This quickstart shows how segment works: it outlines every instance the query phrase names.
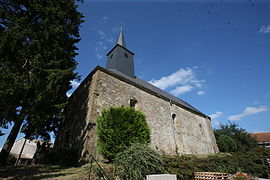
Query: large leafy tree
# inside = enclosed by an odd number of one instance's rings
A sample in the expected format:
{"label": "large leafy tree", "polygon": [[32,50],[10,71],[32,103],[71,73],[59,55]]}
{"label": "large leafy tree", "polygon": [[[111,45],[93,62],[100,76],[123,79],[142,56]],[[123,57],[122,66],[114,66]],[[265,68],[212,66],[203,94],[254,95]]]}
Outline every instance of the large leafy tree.
{"label": "large leafy tree", "polygon": [[5,128],[10,124],[14,124],[12,129],[8,137],[0,154],[0,162],[4,164],[12,147],[20,129],[28,138],[39,137],[46,139],[50,138],[47,132],[56,131],[61,120],[61,112],[67,100],[66,92],[71,88],[70,81],[78,77],[73,71],[76,67],[75,57],[77,48],[75,44],[80,41],[79,34],[79,27],[82,22],[82,14],[77,11],[76,0],[0,0],[0,127]]}
{"label": "large leafy tree", "polygon": [[224,124],[220,125],[220,127],[214,131],[216,139],[217,139],[217,144],[221,152],[243,152],[248,151],[252,149],[257,146],[257,142],[255,138],[254,138],[244,129],[239,127],[237,124],[229,122],[228,124]]}

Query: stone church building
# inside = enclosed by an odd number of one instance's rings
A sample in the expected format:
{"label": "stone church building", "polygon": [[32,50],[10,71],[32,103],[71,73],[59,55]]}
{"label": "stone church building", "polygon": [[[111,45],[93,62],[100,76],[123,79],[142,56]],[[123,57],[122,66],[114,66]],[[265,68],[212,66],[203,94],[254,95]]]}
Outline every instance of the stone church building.
{"label": "stone church building", "polygon": [[98,66],[88,75],[74,92],[69,99],[69,104],[66,109],[67,117],[63,123],[55,142],[55,148],[69,147],[77,149],[81,160],[86,159],[90,154],[97,155],[96,148],[96,120],[103,110],[110,107],[125,106],[131,106],[141,111],[146,115],[146,119],[151,131],[150,146],[154,149],[160,150],[168,154],[205,154],[219,152],[211,125],[211,121],[210,117],[204,114],[187,103],[135,76],[134,71],[134,53],[127,49],[124,39],[122,27],[115,45],[107,55],[107,59],[106,68]]}

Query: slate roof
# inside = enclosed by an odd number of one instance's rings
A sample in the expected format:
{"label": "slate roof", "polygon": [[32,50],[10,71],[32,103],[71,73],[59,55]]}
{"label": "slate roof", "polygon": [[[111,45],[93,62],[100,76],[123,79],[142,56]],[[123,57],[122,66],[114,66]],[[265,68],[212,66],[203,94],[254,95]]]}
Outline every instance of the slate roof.
{"label": "slate roof", "polygon": [[184,108],[185,109],[204,117],[211,119],[211,118],[201,112],[186,102],[168,93],[149,83],[137,77],[133,78],[129,76],[128,76],[121,72],[117,70],[111,70],[105,69],[99,66],[96,67],[96,68],[112,75],[117,78],[122,80],[135,86],[142,89],[147,91],[155,95],[172,102]]}
{"label": "slate roof", "polygon": [[104,68],[100,66],[97,66],[82,82],[79,86],[72,94],[69,98],[69,100],[71,100],[78,90],[81,87],[85,84],[88,79],[90,79],[97,70],[100,70],[118,79],[135,86],[147,92],[171,102],[191,112],[203,117],[207,118],[210,120],[212,119],[198,110],[186,102],[168,93],[149,83],[137,77],[133,78],[119,71],[114,69],[109,70]]}

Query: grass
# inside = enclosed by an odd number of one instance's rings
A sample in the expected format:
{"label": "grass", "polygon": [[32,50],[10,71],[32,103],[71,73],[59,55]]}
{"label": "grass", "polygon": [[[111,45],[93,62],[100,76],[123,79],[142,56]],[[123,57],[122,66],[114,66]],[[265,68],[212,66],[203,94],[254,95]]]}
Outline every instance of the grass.
{"label": "grass", "polygon": [[[270,156],[270,151],[266,149],[258,148],[251,151],[243,152],[238,152],[229,154],[227,153],[220,153],[212,155],[197,155],[169,156],[164,156],[164,167],[166,172],[170,174],[176,174],[178,177],[178,179],[185,179],[189,180],[193,178],[193,172],[224,172],[232,174],[238,172],[244,172],[255,177],[266,177],[267,173],[265,167],[261,163],[261,156]],[[68,167],[53,165],[39,165],[19,167],[9,166],[0,167],[0,179],[5,179],[9,180],[14,179],[32,179],[71,180],[87,180],[89,176],[90,164],[87,164],[81,167]],[[113,177],[114,179],[117,177],[123,177],[123,172],[120,166],[116,166],[112,164],[108,164],[99,162],[100,165],[109,177]],[[93,164],[92,170],[90,176],[91,180],[97,180],[102,173],[99,172],[96,164]],[[130,167],[130,164],[125,165]],[[139,156],[133,157],[131,158],[135,158]]]}
{"label": "grass", "polygon": [[9,180],[18,179],[22,180],[27,179],[31,179],[35,180],[39,179],[54,180],[71,180],[80,179],[80,180],[84,179],[88,179],[88,178],[89,166],[75,167],[66,167],[54,165],[35,165],[31,166],[19,166],[21,167],[8,166],[0,167],[0,179]]}

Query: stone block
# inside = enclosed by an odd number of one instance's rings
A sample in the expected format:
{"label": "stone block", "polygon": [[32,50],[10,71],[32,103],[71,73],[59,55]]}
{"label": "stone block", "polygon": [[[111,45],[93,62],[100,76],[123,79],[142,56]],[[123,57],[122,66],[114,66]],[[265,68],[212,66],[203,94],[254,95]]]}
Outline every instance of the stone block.
{"label": "stone block", "polygon": [[147,175],[147,180],[177,180],[177,179],[176,175],[168,174],[158,174],[156,175]]}

